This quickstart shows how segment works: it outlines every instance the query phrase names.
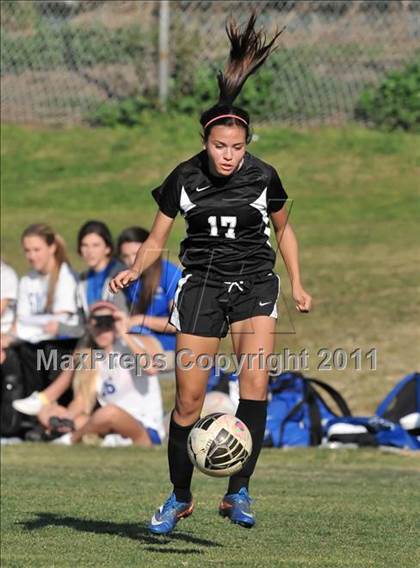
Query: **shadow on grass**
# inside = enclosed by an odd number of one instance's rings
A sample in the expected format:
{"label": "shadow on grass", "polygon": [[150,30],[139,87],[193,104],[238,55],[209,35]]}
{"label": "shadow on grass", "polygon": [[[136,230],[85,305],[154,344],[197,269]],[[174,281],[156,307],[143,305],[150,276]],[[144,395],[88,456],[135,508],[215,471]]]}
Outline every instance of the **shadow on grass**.
{"label": "shadow on grass", "polygon": [[170,543],[180,542],[197,545],[201,547],[218,547],[222,546],[220,543],[196,537],[186,533],[178,532],[174,533],[169,536],[154,536],[148,531],[147,527],[134,523],[119,523],[104,521],[100,521],[60,515],[52,513],[37,513],[37,517],[31,520],[17,523],[24,527],[28,531],[38,530],[50,526],[67,527],[78,531],[99,534],[106,534],[123,537],[142,542],[148,545],[146,549],[153,552],[177,553],[190,554],[200,554],[203,550],[192,548],[183,548],[165,547]]}

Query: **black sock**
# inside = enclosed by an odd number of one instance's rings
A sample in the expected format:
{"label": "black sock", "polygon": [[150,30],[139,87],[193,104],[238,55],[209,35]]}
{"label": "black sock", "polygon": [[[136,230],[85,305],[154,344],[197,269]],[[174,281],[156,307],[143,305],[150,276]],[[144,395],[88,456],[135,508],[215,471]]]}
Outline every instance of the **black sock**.
{"label": "black sock", "polygon": [[242,470],[237,474],[230,477],[227,494],[237,493],[243,487],[248,488],[250,478],[254,471],[258,457],[262,447],[266,423],[267,407],[267,401],[240,399],[239,405],[235,416],[244,422],[250,431],[252,438],[253,445],[251,455]]}
{"label": "black sock", "polygon": [[187,502],[191,500],[191,493],[190,488],[193,471],[193,465],[189,458],[187,450],[187,442],[188,436],[195,423],[188,426],[181,426],[174,421],[171,414],[168,445],[168,458],[170,475],[170,479],[174,487],[175,496],[178,501]]}

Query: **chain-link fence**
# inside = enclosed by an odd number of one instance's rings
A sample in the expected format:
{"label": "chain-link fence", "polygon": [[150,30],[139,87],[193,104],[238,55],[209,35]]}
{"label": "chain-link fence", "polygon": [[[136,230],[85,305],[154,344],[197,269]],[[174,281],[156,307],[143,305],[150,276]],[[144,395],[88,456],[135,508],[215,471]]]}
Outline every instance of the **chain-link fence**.
{"label": "chain-link fence", "polygon": [[[242,23],[254,7],[259,14],[258,23],[265,26],[269,34],[277,27],[288,26],[281,38],[281,45],[261,70],[247,83],[241,101],[257,120],[271,120],[294,124],[339,123],[351,118],[361,92],[366,86],[379,84],[388,70],[400,68],[419,54],[420,20],[420,3],[415,0],[321,1],[266,1],[254,2],[172,1],[167,4],[169,15],[168,44],[168,93],[167,106],[181,112],[198,112],[197,105],[205,108],[214,102],[216,80],[215,72],[226,59],[228,46],[224,28],[228,16],[232,14]],[[23,1],[3,0],[1,4],[1,69],[2,79],[1,100],[3,121],[34,123],[74,123],[85,119],[103,103],[139,97],[154,104],[159,100],[159,85],[164,96],[166,60],[163,34],[165,27],[162,16],[164,2],[100,0]]]}

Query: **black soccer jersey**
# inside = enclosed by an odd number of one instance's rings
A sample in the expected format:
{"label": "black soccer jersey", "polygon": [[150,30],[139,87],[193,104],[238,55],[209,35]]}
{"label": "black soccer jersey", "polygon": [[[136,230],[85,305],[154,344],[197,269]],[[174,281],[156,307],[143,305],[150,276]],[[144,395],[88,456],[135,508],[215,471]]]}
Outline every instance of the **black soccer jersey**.
{"label": "black soccer jersey", "polygon": [[179,210],[185,219],[187,235],[181,244],[179,258],[182,265],[190,271],[206,272],[210,275],[219,276],[247,275],[272,270],[275,262],[275,253],[269,241],[270,231],[269,213],[281,210],[287,199],[287,195],[275,169],[246,151],[242,165],[233,175],[226,177],[215,177],[209,171],[207,152],[203,151],[188,160],[178,165],[162,184],[151,192],[163,214],[175,218]]}

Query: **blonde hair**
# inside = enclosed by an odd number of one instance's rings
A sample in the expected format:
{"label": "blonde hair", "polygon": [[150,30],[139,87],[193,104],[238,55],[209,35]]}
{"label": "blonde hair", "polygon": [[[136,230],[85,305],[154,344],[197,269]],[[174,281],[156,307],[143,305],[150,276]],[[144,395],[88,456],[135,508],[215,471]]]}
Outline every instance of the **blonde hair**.
{"label": "blonde hair", "polygon": [[48,225],[43,223],[29,225],[22,233],[21,239],[22,243],[25,237],[32,236],[37,236],[43,239],[48,246],[55,245],[55,254],[54,252],[55,263],[54,267],[50,274],[46,306],[45,311],[49,313],[52,309],[54,298],[55,290],[61,266],[64,263],[70,264],[67,253],[64,239]]}
{"label": "blonde hair", "polygon": [[[79,397],[83,400],[83,412],[88,415],[90,415],[95,406],[97,397],[96,389],[96,385],[98,377],[98,369],[91,367],[87,368],[82,368],[75,371],[72,385],[74,394],[74,398]],[[87,353],[87,360],[92,362],[92,349],[88,347],[76,350],[75,356],[80,356],[83,362],[84,357]]]}

